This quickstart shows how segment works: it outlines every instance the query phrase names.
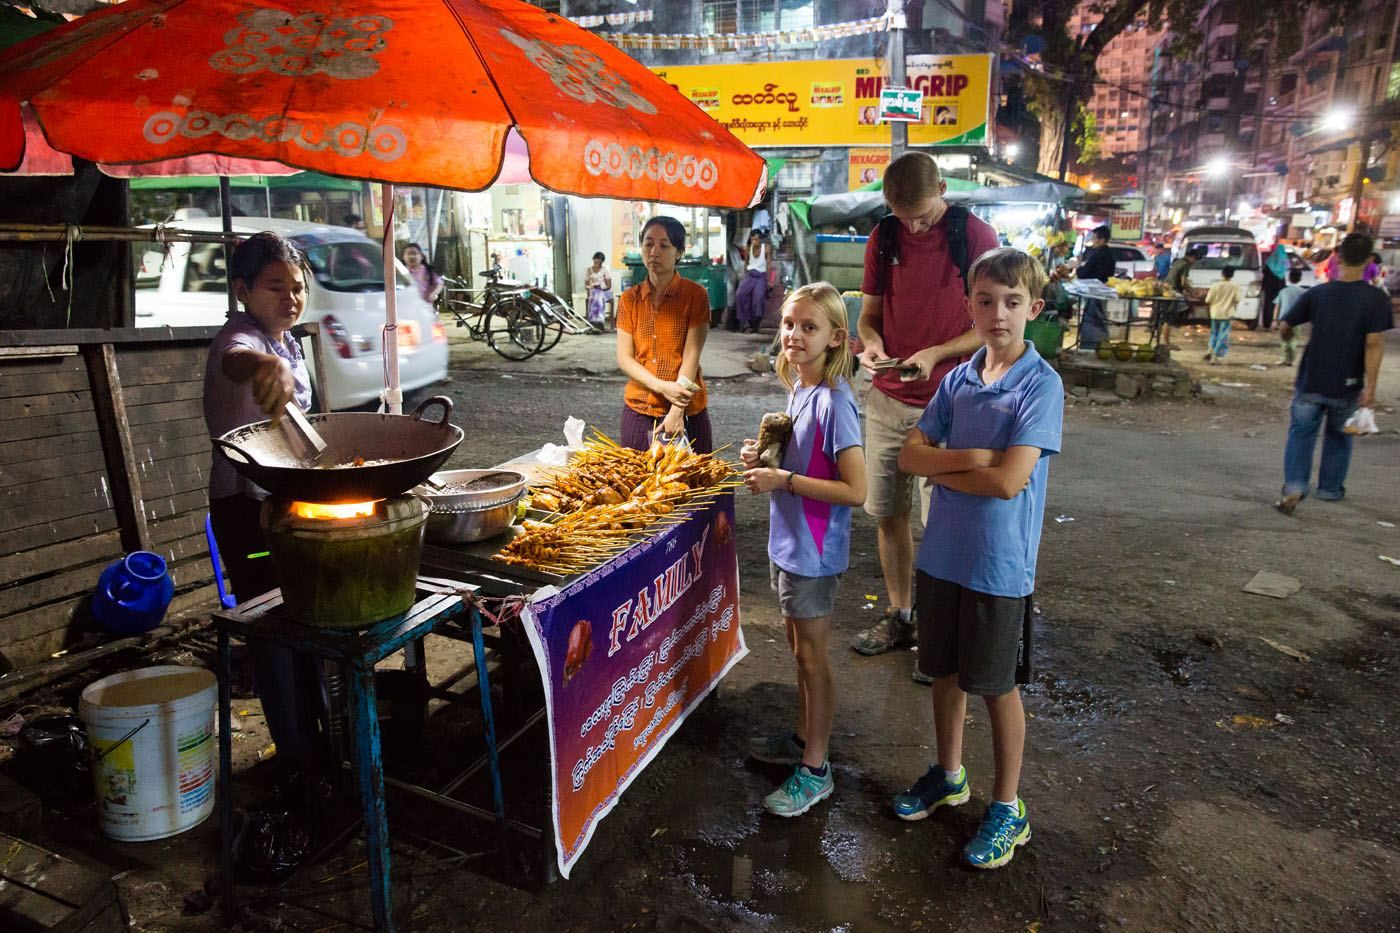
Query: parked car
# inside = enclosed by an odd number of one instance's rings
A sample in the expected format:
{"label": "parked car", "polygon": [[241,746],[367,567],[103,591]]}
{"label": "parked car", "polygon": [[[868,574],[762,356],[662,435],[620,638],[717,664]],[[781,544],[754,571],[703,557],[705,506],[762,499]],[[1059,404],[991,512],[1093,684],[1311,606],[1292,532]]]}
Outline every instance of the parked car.
{"label": "parked car", "polygon": [[1128,279],[1153,277],[1153,257],[1143,248],[1134,244],[1114,242],[1108,244],[1114,256],[1115,264],[1115,273],[1118,278]]}
{"label": "parked car", "polygon": [[[311,269],[304,321],[321,324],[322,355],[328,371],[329,396],[322,395],[314,355],[308,345],[306,355],[322,410],[350,408],[376,400],[383,388],[382,330],[385,316],[382,249],[378,242],[351,228],[280,219],[234,217],[233,232],[245,235],[267,230],[290,239],[304,251]],[[220,326],[227,315],[225,250],[221,243],[172,243],[161,245],[153,242],[134,248],[136,326]],[[405,393],[447,378],[448,348],[446,333],[433,307],[422,299],[402,263],[397,262],[396,294],[401,385]],[[221,219],[204,217],[180,221],[178,227],[192,231],[215,232],[222,229]]]}
{"label": "parked car", "polygon": [[[1257,328],[1261,287],[1261,257],[1253,234],[1243,228],[1224,226],[1208,226],[1188,229],[1178,238],[1175,255],[1179,256],[1194,250],[1204,254],[1190,269],[1187,282],[1192,286],[1204,290],[1222,279],[1221,270],[1228,266],[1235,269],[1233,281],[1243,292],[1233,318],[1244,321],[1250,329]],[[1203,304],[1192,304],[1192,314],[1195,319],[1208,318],[1208,311]]]}
{"label": "parked car", "polygon": [[1291,247],[1285,247],[1285,251],[1288,257],[1291,271],[1295,270],[1301,272],[1301,280],[1298,284],[1304,287],[1310,287],[1316,284],[1319,280],[1313,267],[1299,251]]}

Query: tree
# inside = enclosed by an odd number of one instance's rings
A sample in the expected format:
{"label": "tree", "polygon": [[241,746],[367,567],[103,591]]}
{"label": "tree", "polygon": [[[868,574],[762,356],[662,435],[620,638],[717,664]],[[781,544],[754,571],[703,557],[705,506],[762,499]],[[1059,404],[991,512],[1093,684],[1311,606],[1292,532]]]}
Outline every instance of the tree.
{"label": "tree", "polygon": [[[1013,0],[1007,37],[1019,44],[1034,37],[1043,69],[1024,72],[1029,108],[1040,123],[1039,172],[1063,176],[1076,153],[1065,124],[1088,99],[1098,78],[1095,63],[1107,44],[1136,22],[1169,30],[1171,50],[1180,55],[1199,48],[1198,19],[1210,0]],[[1238,21],[1240,48],[1249,48],[1256,40],[1268,35],[1275,54],[1285,57],[1297,50],[1305,15],[1281,15],[1277,5],[1239,0],[1223,0]],[[1311,6],[1327,10],[1335,24],[1357,11],[1361,0],[1312,0]],[[1070,19],[1081,6],[1099,21],[1093,30],[1081,36],[1070,35]]]}

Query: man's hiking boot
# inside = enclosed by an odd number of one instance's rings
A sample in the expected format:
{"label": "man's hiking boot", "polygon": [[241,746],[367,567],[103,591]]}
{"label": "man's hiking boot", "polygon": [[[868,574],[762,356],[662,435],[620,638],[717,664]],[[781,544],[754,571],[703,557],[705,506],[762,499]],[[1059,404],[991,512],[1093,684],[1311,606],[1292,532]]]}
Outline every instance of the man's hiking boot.
{"label": "man's hiking boot", "polygon": [[909,619],[900,619],[895,607],[889,607],[875,625],[859,633],[851,643],[851,647],[860,654],[867,656],[873,656],[898,648],[912,647],[917,641],[916,629],[912,611]]}

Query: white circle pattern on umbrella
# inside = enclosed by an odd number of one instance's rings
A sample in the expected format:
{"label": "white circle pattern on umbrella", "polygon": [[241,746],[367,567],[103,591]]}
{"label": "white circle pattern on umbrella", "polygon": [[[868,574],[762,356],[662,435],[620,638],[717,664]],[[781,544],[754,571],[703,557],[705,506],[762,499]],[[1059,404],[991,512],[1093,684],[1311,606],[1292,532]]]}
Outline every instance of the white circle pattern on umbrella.
{"label": "white circle pattern on umbrella", "polygon": [[507,29],[500,29],[501,35],[522,51],[528,61],[547,74],[560,91],[572,98],[588,104],[601,102],[619,109],[625,109],[630,106],[646,114],[657,114],[655,105],[635,91],[627,80],[608,67],[597,54],[576,45],[550,47],[536,40],[527,39]]}
{"label": "white circle pattern on umbrella", "polygon": [[239,74],[267,71],[290,77],[323,74],[333,78],[354,79],[373,76],[381,68],[375,54],[383,50],[387,44],[383,34],[393,28],[393,20],[379,15],[362,15],[346,18],[331,18],[318,14],[290,15],[280,10],[258,9],[241,13],[235,18],[243,25],[224,34],[227,47],[212,56],[209,63],[217,71]]}

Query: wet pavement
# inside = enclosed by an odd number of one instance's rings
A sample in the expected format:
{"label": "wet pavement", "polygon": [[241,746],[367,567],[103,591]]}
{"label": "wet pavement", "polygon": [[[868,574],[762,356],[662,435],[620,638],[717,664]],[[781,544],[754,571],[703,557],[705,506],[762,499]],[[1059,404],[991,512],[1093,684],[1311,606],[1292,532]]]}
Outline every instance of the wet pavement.
{"label": "wet pavement", "polygon": [[[1039,573],[1035,684],[1026,691],[1028,734],[1022,787],[1035,835],[1006,868],[988,873],[965,869],[956,859],[987,803],[992,771],[985,710],[970,702],[965,753],[973,800],[913,824],[897,820],[888,804],[932,758],[929,692],[911,682],[912,651],[862,658],[845,645],[884,608],[873,523],[857,515],[850,561],[835,615],[832,655],[839,698],[832,747],[836,793],[805,816],[787,821],[762,814],[761,798],[786,776],[785,770],[744,760],[748,737],[789,726],[795,703],[792,664],[766,576],[766,499],[739,494],[738,517],[743,625],[751,654],[697,710],[601,824],[570,880],[544,886],[529,865],[535,853],[500,854],[476,823],[453,832],[452,843],[477,852],[463,864],[434,864],[421,853],[395,852],[401,927],[408,930],[715,931],[1379,930],[1400,928],[1400,832],[1392,776],[1400,769],[1394,677],[1400,672],[1400,569],[1376,558],[1400,554],[1400,501],[1395,494],[1400,414],[1381,412],[1388,434],[1359,440],[1344,502],[1305,501],[1291,519],[1274,512],[1286,420],[1289,372],[1250,369],[1276,356],[1276,337],[1236,332],[1235,362],[1218,368],[1187,363],[1208,389],[1198,399],[1067,405],[1063,453],[1052,462]],[[612,374],[608,337],[569,337],[552,353],[520,365],[500,360],[481,344],[457,343],[448,385],[466,439],[451,466],[485,466],[553,440],[570,413],[615,433],[623,383]],[[253,892],[251,929],[346,930],[367,923],[358,842],[287,890]],[[213,868],[208,827],[135,858],[122,886],[138,930],[217,929],[216,915],[182,915],[177,897]],[[737,443],[784,400],[775,378],[745,374],[744,363],[766,340],[717,333],[706,355],[716,440]],[[1303,589],[1284,601],[1241,592],[1261,568],[1299,578]],[[1400,408],[1399,346],[1392,332],[1381,404]],[[474,724],[434,720],[439,755],[471,739]],[[1181,331],[1182,358],[1200,360],[1201,331]],[[506,785],[519,797],[537,793],[538,781],[523,773]],[[399,802],[390,815],[420,829],[408,805]],[[516,759],[543,754],[527,741]]]}

